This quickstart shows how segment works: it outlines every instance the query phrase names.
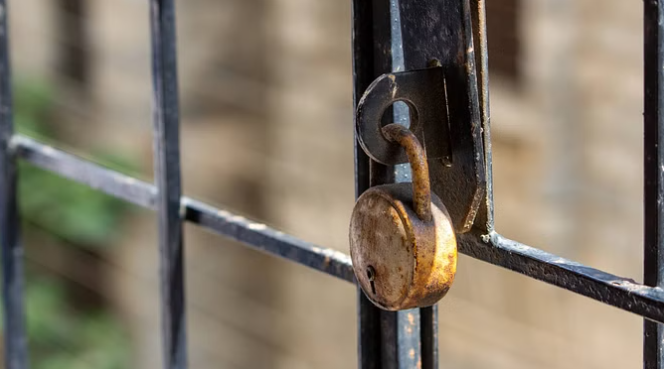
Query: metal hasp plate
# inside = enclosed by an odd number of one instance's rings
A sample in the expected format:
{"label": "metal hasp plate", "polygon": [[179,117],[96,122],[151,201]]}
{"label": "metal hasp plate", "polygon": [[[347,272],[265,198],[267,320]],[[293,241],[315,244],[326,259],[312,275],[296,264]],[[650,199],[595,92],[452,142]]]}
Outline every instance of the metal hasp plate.
{"label": "metal hasp plate", "polygon": [[407,71],[383,74],[366,89],[356,109],[356,128],[359,141],[363,149],[374,161],[387,165],[402,163],[406,161],[405,153],[396,145],[387,141],[380,131],[383,113],[396,101],[405,101],[410,109],[411,129],[425,146],[429,160],[432,190],[440,197],[448,210],[458,233],[468,232],[472,227],[482,201],[486,186],[484,154],[479,108],[478,91],[469,4],[463,0],[456,2],[455,11],[449,11],[451,6],[445,2],[429,0],[399,1],[404,60]]}
{"label": "metal hasp plate", "polygon": [[405,150],[398,144],[387,140],[382,131],[383,115],[392,104],[398,101],[403,101],[408,105],[410,114],[410,129],[426,149],[428,159],[442,159],[449,165],[452,161],[449,141],[448,114],[446,101],[443,69],[438,67],[421,70],[383,74],[368,87],[358,104],[356,124],[357,136],[363,149],[373,160],[385,165],[399,164],[408,162]]}

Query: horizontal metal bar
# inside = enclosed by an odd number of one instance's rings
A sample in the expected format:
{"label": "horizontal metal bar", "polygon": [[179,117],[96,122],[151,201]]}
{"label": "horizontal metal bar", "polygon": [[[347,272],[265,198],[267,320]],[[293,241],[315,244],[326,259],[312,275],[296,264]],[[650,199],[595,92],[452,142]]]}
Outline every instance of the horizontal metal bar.
{"label": "horizontal metal bar", "polygon": [[[350,282],[354,282],[354,277],[350,257],[335,250],[319,247],[283,233],[267,226],[213,207],[183,196],[181,206],[186,220],[219,234],[228,237],[257,249],[298,263]],[[153,185],[117,172],[102,167],[62,151],[53,148],[21,135],[16,135],[12,140],[12,147],[21,158],[39,167],[51,171],[69,179],[88,185],[103,192],[142,207],[155,210],[156,189]]]}
{"label": "horizontal metal bar", "polygon": [[[508,269],[636,314],[664,324],[664,289],[642,285],[630,279],[619,277],[557,256],[505,238],[496,233],[485,235],[471,232],[459,235],[459,251],[470,256]],[[271,228],[183,196],[182,203],[183,212],[186,220],[260,250],[298,263],[350,282],[355,282],[350,258],[341,252],[316,246]],[[155,187],[149,184],[91,163],[23,136],[15,136],[12,141],[13,147],[19,156],[35,165],[143,207],[154,209]]]}
{"label": "horizontal metal bar", "polygon": [[474,233],[469,233],[458,236],[459,251],[469,256],[488,262],[565,289],[601,302],[642,316],[653,321],[664,322],[664,289],[642,285],[631,279],[620,277],[577,263],[506,238],[494,232],[489,235],[481,235]]}
{"label": "horizontal metal bar", "polygon": [[150,184],[105,168],[65,152],[53,148],[21,135],[14,135],[10,144],[11,149],[15,150],[18,156],[34,165],[51,171],[69,179],[86,184],[92,188],[142,207],[148,208],[152,210],[156,210],[156,188]]}
{"label": "horizontal metal bar", "polygon": [[264,224],[251,221],[243,217],[210,206],[198,201],[183,197],[183,205],[186,210],[184,219],[222,235],[244,243],[262,251],[290,260],[349,282],[355,282],[351,261],[349,256],[341,252],[327,248],[319,247],[269,227]]}

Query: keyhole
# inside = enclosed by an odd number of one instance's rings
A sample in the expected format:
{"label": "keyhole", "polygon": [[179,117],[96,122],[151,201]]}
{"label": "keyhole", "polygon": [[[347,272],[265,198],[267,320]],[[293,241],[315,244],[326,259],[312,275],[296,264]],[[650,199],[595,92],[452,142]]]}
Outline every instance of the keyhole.
{"label": "keyhole", "polygon": [[375,284],[375,270],[372,266],[368,266],[367,269],[367,275],[368,279],[370,282],[371,286],[372,294],[376,295]]}

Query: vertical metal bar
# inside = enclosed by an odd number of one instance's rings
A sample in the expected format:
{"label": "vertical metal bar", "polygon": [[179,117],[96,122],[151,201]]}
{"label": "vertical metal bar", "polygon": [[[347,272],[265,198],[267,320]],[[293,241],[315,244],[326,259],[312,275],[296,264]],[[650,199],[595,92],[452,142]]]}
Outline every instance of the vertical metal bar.
{"label": "vertical metal bar", "polygon": [[[663,88],[664,84],[664,62],[663,58],[664,38],[664,17],[660,0],[644,1],[644,190],[644,283],[651,286],[664,286],[664,167],[664,118],[663,114],[664,102]],[[662,348],[664,336],[661,324],[644,321],[644,369],[657,369],[664,368],[664,354]]]}
{"label": "vertical metal bar", "polygon": [[421,367],[420,326],[420,309],[410,309],[396,312],[381,311],[381,326],[382,356],[383,364],[382,368],[387,369],[408,369]]}
{"label": "vertical metal bar", "polygon": [[[354,0],[352,6],[353,74],[353,87],[354,107],[358,103],[364,91],[375,77],[374,66],[374,45],[373,0]],[[358,369],[377,369],[382,367],[381,356],[380,317],[380,310],[369,301],[358,286]],[[356,138],[354,142],[355,162],[355,178],[356,198],[370,187],[370,159],[362,149]]]}
{"label": "vertical metal bar", "polygon": [[[381,0],[365,1],[355,0],[353,4],[354,100],[356,105],[368,85],[382,73],[399,69],[403,71],[403,54],[398,54],[401,47],[398,1],[394,0]],[[417,367],[421,360],[420,327],[420,310],[416,309],[400,312],[389,312],[378,309],[359,290],[358,309],[359,367],[363,369],[370,368],[408,368]],[[356,167],[356,195],[358,196],[370,186],[407,179],[408,167],[386,167],[369,160],[356,141],[355,147]],[[395,122],[407,121],[403,116],[405,112],[395,108],[394,113]]]}
{"label": "vertical metal bar", "polygon": [[173,0],[151,0],[151,27],[153,82],[154,151],[155,159],[155,178],[158,191],[157,206],[158,216],[162,311],[164,369],[181,369],[187,367],[186,340],[186,329],[182,221],[180,213],[181,186],[180,171],[178,89],[176,56],[175,8]]}
{"label": "vertical metal bar", "polygon": [[[353,69],[353,95],[354,107],[357,105],[364,91],[373,80],[373,45],[372,0],[354,0],[352,6],[352,15]],[[354,142],[355,164],[355,193],[357,199],[370,185],[370,160],[356,139]]]}
{"label": "vertical metal bar", "polygon": [[377,369],[382,368],[380,325],[380,312],[367,298],[358,286],[358,369]]}
{"label": "vertical metal bar", "polygon": [[[435,59],[446,71],[446,81],[449,92],[449,109],[452,120],[450,132],[453,138],[454,151],[458,152],[476,150],[475,143],[469,140],[472,135],[464,134],[457,136],[454,132],[460,132],[460,122],[480,123],[480,111],[478,102],[471,28],[471,14],[469,2],[465,0],[443,2],[435,0],[417,0],[401,1],[395,0],[401,13],[399,36],[402,40],[399,50],[403,55],[400,66],[401,70],[412,70],[424,68]],[[437,305],[430,308],[420,310],[421,351],[422,367],[428,369],[438,367]],[[430,162],[429,168],[432,181],[432,189],[440,195],[446,191],[439,189],[449,183],[443,162]],[[456,157],[454,165],[460,167],[467,165]],[[432,20],[423,23],[423,19]],[[491,214],[485,214],[485,220]]]}
{"label": "vertical metal bar", "polygon": [[[387,344],[383,354],[386,368],[407,368],[422,367],[424,348],[430,350],[438,344],[431,341],[435,335],[432,326],[426,328],[422,327],[422,323],[428,323],[422,313],[424,309],[411,309],[406,311],[392,312],[382,312],[383,340]],[[397,72],[406,70],[402,32],[400,0],[389,0],[389,11],[391,54],[391,62],[388,71]],[[402,164],[386,169],[390,172],[385,178],[390,178],[389,182],[409,182],[412,177],[412,171],[409,164]],[[393,121],[399,124],[410,125],[410,118],[409,109],[404,105],[394,105],[392,113]],[[430,363],[434,358],[433,352],[429,350],[429,354],[425,362]],[[426,308],[428,312],[433,312],[437,307]],[[383,184],[380,180],[372,185]],[[421,339],[427,340],[426,345]]]}
{"label": "vertical metal bar", "polygon": [[490,125],[490,107],[489,84],[488,47],[486,19],[486,0],[470,0],[472,20],[473,36],[474,40],[477,72],[480,119],[483,132],[483,142],[485,155],[486,195],[486,202],[480,211],[477,218],[476,225],[482,228],[483,231],[488,233],[494,231],[493,185],[492,176],[492,158]]}
{"label": "vertical metal bar", "polygon": [[10,144],[13,133],[13,124],[11,82],[11,73],[9,53],[8,14],[5,0],[0,0],[0,176],[0,237],[2,260],[2,278],[4,321],[4,347],[5,369],[26,369],[28,365],[27,343],[25,328],[25,313],[23,297],[24,278],[23,271],[23,257],[24,253],[20,238],[20,224],[17,206],[17,174],[16,159]]}
{"label": "vertical metal bar", "polygon": [[420,309],[421,327],[421,343],[422,369],[438,369],[438,305]]}

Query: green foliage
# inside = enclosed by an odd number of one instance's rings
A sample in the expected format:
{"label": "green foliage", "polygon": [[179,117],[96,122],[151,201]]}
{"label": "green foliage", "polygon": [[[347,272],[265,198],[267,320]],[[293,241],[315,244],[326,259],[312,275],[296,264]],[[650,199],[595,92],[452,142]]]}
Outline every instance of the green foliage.
{"label": "green foliage", "polygon": [[127,368],[129,355],[126,336],[117,321],[107,311],[83,312],[77,311],[67,304],[67,298],[64,286],[54,278],[30,278],[26,294],[27,308],[28,334],[30,338],[31,361],[34,368],[41,369],[85,369],[83,368],[116,369]]}
{"label": "green foliage", "polygon": [[[92,248],[103,247],[112,244],[121,220],[128,208],[126,203],[81,184],[73,182],[22,162],[19,165],[19,204],[22,216],[30,225],[35,225],[46,230],[76,246]],[[15,94],[15,123],[19,132],[32,136],[54,138],[54,134],[46,123],[51,105],[50,91],[38,83],[27,83],[17,86]],[[105,162],[112,163],[114,167],[131,170],[130,158],[100,154],[95,156]]]}
{"label": "green foliage", "polygon": [[44,137],[53,135],[52,130],[47,126],[46,121],[53,105],[52,92],[46,84],[40,83],[35,81],[23,80],[16,84],[14,88],[14,99],[13,103],[14,109],[14,123],[18,132],[26,134],[35,137]]}
{"label": "green foliage", "polygon": [[[69,282],[59,278],[35,277],[34,272],[29,274],[26,288],[27,324],[30,346],[32,367],[38,369],[117,369],[130,367],[130,342],[120,322],[105,309],[75,310],[67,293],[72,286]],[[112,244],[123,217],[129,208],[124,202],[25,163],[19,164],[19,205],[22,218],[26,224],[26,234],[37,227],[74,246],[95,249],[106,247]],[[14,88],[14,119],[18,132],[46,141],[57,138],[57,132],[48,125],[52,103],[52,92],[44,84],[22,81]],[[130,169],[128,158],[96,155],[117,168]]]}

